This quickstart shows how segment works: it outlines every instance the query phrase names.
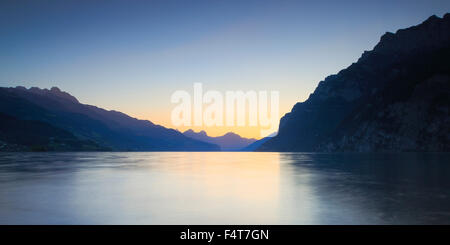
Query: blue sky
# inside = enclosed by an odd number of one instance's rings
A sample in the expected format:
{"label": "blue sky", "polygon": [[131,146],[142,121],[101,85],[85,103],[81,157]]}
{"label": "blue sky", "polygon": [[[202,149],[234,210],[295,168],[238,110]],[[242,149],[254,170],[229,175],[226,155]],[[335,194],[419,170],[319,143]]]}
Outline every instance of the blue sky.
{"label": "blue sky", "polygon": [[192,91],[193,82],[202,82],[205,89],[224,90],[280,90],[280,116],[289,111],[296,102],[305,100],[321,79],[346,67],[357,60],[363,51],[372,49],[383,33],[418,24],[434,13],[439,16],[450,11],[450,1],[256,1],[169,1],[0,1],[0,86],[30,86],[46,87],[57,86],[77,97],[81,102],[122,111],[136,117],[153,121],[170,127],[170,112],[174,105],[170,103],[170,94],[179,89]]}

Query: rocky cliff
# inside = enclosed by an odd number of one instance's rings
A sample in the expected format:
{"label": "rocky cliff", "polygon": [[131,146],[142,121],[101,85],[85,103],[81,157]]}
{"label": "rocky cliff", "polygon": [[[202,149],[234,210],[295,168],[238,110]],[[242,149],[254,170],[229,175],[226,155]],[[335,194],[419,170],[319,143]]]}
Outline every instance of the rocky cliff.
{"label": "rocky cliff", "polygon": [[298,103],[281,119],[278,135],[261,146],[258,150],[263,151],[361,151],[365,152],[378,151],[450,151],[449,115],[450,93],[450,14],[446,14],[443,18],[432,16],[419,25],[389,33],[384,34],[373,50],[364,52],[359,60],[340,72],[321,81],[316,89],[305,102]]}

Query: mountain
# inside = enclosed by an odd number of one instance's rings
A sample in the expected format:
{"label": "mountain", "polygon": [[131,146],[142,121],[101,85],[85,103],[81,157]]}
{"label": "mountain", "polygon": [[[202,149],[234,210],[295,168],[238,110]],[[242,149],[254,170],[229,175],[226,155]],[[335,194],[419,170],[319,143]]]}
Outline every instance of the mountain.
{"label": "mountain", "polygon": [[[81,142],[93,142],[101,148],[117,151],[202,151],[219,150],[218,146],[210,144],[189,138],[175,130],[156,125],[149,121],[136,119],[117,111],[109,111],[90,105],[81,104],[75,97],[55,87],[48,89],[16,87],[17,88],[0,88],[0,112],[10,117],[23,121],[40,122],[68,132]],[[15,125],[13,123],[8,130],[14,130]],[[1,130],[3,134],[7,128]]]}
{"label": "mountain", "polygon": [[251,152],[255,151],[263,144],[277,135],[277,132],[275,132],[263,138],[258,140],[243,148],[239,151]]}
{"label": "mountain", "polygon": [[252,139],[244,138],[234,133],[228,133],[222,136],[214,137],[208,136],[206,132],[202,131],[197,133],[190,129],[183,133],[185,136],[201,141],[213,144],[218,145],[222,151],[238,151],[247,146],[255,142],[257,139]]}
{"label": "mountain", "polygon": [[22,120],[0,113],[0,151],[104,151],[110,149],[101,147],[94,142],[87,140],[79,140],[71,133],[65,130],[51,126],[50,124],[38,121]]}
{"label": "mountain", "polygon": [[278,135],[261,145],[258,151],[353,151],[362,152],[385,151],[450,151],[450,119],[449,115],[450,95],[450,14],[446,14],[443,18],[432,16],[419,25],[389,33],[384,34],[373,50],[364,52],[357,62],[320,82],[318,86],[305,102],[297,103],[281,120]]}
{"label": "mountain", "polygon": [[240,151],[244,151],[251,152],[256,150],[263,144],[272,138],[273,137],[265,137],[261,139],[256,141],[249,145],[241,149]]}

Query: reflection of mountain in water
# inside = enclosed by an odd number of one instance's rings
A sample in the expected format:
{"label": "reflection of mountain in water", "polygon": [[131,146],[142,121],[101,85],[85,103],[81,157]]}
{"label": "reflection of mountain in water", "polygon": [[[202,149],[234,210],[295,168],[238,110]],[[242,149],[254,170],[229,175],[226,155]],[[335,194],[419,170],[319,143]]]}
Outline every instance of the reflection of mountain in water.
{"label": "reflection of mountain in water", "polygon": [[36,153],[0,153],[0,224],[232,224],[450,224],[450,154],[420,153],[310,153],[224,152],[72,152],[66,153],[42,152]]}
{"label": "reflection of mountain in water", "polygon": [[[289,164],[281,170],[282,178],[289,182],[286,186],[287,197],[296,194],[295,188],[299,188],[307,183],[313,191],[314,208],[310,210],[315,224],[450,224],[450,196],[448,191],[450,187],[450,164],[450,155],[446,153],[280,153],[280,163]],[[300,212],[302,207],[298,205]]]}

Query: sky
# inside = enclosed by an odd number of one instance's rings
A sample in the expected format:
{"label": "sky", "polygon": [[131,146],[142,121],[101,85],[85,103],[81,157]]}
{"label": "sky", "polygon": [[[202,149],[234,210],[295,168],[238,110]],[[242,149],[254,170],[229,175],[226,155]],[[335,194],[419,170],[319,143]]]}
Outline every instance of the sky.
{"label": "sky", "polygon": [[[39,1],[1,0],[0,5],[0,86],[5,87],[19,86],[48,88],[55,86],[77,97],[80,102],[112,110],[121,111],[132,116],[183,131],[191,127],[175,127],[171,122],[171,111],[176,105],[169,100],[174,91],[183,90],[193,93],[193,83],[203,83],[203,90],[232,91],[279,91],[280,105],[280,117],[289,112],[295,103],[306,100],[320,81],[355,62],[365,50],[371,50],[384,33],[419,24],[433,14],[441,17],[450,10],[450,1],[417,0],[401,1],[282,1],[232,1],[180,1],[167,0],[163,1]],[[197,131],[203,128],[209,135],[216,136],[232,131],[246,137],[260,138],[260,127],[192,127]]]}

